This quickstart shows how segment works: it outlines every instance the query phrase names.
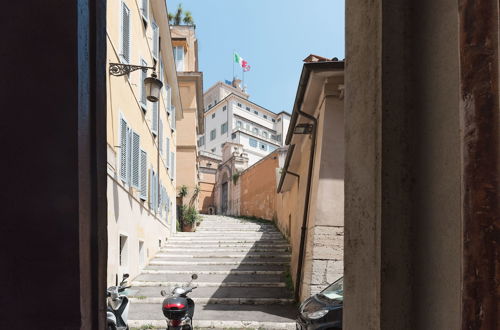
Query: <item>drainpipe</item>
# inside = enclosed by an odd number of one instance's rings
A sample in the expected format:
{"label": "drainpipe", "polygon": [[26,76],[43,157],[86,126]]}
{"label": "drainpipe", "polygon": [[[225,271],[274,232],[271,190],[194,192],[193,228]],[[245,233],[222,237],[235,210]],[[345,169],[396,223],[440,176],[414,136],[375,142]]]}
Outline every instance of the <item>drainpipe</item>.
{"label": "drainpipe", "polygon": [[297,271],[296,276],[295,294],[295,298],[298,302],[300,299],[300,295],[302,275],[303,274],[302,270],[305,252],[305,248],[307,236],[307,228],[309,209],[311,189],[312,179],[313,165],[315,154],[316,143],[317,123],[317,119],[313,116],[306,113],[298,109],[298,114],[303,116],[313,122],[312,141],[311,145],[306,190],[305,203],[304,207],[303,220],[301,230],[300,248],[299,251]]}

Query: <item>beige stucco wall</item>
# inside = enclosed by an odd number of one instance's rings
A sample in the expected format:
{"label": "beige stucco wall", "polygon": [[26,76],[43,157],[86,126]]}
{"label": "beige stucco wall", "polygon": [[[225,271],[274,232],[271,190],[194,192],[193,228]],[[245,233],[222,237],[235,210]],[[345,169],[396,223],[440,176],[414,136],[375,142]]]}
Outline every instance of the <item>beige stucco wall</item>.
{"label": "beige stucco wall", "polygon": [[[150,179],[148,170],[148,192],[147,201],[139,200],[139,191],[120,179],[119,175],[121,142],[120,137],[120,117],[124,118],[130,128],[140,136],[140,148],[147,153],[147,169],[152,168],[158,175],[160,183],[164,186],[174,206],[176,193],[174,173],[167,170],[166,139],[170,139],[170,151],[176,151],[176,132],[172,130],[174,117],[167,114],[165,94],[159,100],[159,116],[163,125],[162,152],[159,153],[158,139],[152,132],[152,103],[148,101],[146,110],[141,107],[139,102],[143,83],[140,70],[131,73],[127,76],[118,76],[107,75],[107,97],[108,191],[108,285],[115,284],[115,278],[125,272],[129,272],[132,278],[137,275],[142,266],[139,261],[138,240],[144,241],[144,251],[149,252],[150,258],[158,249],[160,239],[163,243],[175,230],[175,226],[166,225],[175,218],[176,208],[171,206],[168,214],[164,211],[155,213],[150,210]],[[166,50],[159,55],[164,65],[164,82],[169,84],[176,91],[176,78],[172,73],[173,60],[169,52],[170,35],[164,33],[167,20],[165,5],[157,0],[151,0],[149,8],[149,22],[145,25],[140,12],[140,1],[130,0],[123,0],[130,10],[130,64],[140,64],[143,58],[149,66],[153,64],[152,47],[152,32],[151,23],[154,19],[160,27],[161,49]],[[107,0],[107,63],[120,63],[121,0]],[[128,243],[126,266],[119,267],[119,235],[126,235]],[[179,95],[174,92],[172,98],[174,104],[179,104]],[[177,108],[177,113],[182,115],[182,109]]]}
{"label": "beige stucco wall", "polygon": [[[307,98],[308,92],[314,95],[311,91],[306,92],[307,105],[318,119],[316,143],[312,174],[311,191],[307,221],[307,232],[305,246],[305,253],[302,270],[302,281],[300,299],[303,300],[320,291],[343,275],[344,194],[344,155],[345,151],[344,132],[344,112],[343,101],[340,97],[339,86],[341,80],[337,80],[329,84],[325,83],[320,85],[317,98]],[[293,181],[291,188],[277,195],[277,226],[289,239],[292,248],[291,271],[292,278],[295,284],[296,279],[300,247],[301,231],[304,213],[310,153],[312,145],[312,139],[306,135],[295,139],[295,146],[292,159],[288,169],[301,177],[296,179],[293,175],[287,174]]]}

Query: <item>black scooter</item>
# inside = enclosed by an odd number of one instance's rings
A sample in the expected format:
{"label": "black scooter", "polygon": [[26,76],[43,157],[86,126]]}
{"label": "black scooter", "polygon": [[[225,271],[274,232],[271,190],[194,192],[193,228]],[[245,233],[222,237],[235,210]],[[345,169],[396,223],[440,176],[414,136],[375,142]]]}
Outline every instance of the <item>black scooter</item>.
{"label": "black scooter", "polygon": [[186,295],[198,287],[192,285],[192,282],[198,278],[197,274],[193,274],[191,277],[191,281],[185,286],[178,286],[174,287],[169,295],[163,289],[160,294],[165,297],[162,304],[162,310],[164,315],[167,319],[168,326],[167,330],[193,330],[192,322],[195,305],[193,300]]}

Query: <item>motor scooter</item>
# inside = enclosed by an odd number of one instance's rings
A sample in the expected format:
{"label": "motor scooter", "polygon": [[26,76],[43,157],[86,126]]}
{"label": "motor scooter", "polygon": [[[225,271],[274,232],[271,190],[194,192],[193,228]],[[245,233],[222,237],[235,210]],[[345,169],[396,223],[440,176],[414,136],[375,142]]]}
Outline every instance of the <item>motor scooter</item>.
{"label": "motor scooter", "polygon": [[167,319],[167,323],[168,325],[167,330],[193,330],[192,320],[193,320],[195,304],[193,300],[186,295],[192,291],[198,286],[193,286],[192,282],[198,278],[197,274],[193,274],[191,277],[191,281],[185,286],[177,286],[173,287],[170,294],[163,290],[161,291],[161,295],[165,297],[162,304],[162,310],[164,315]]}
{"label": "motor scooter", "polygon": [[112,286],[107,289],[107,330],[129,330],[128,323],[129,301],[127,296],[123,292],[131,286],[125,286],[126,281],[130,274],[124,274],[121,282],[119,286]]}

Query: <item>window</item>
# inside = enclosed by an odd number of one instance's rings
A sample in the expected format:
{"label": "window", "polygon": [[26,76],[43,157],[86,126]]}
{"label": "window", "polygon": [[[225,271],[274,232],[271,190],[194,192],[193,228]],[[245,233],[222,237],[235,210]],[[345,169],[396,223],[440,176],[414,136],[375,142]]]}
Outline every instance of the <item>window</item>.
{"label": "window", "polygon": [[232,133],[231,137],[233,140],[236,139],[236,133]]}
{"label": "window", "polygon": [[250,111],[250,107],[246,107],[246,110],[249,111]]}
{"label": "window", "polygon": [[253,147],[257,147],[257,140],[250,138],[249,141],[250,146]]}
{"label": "window", "polygon": [[201,136],[198,141],[198,146],[200,147],[204,145],[205,143],[205,141],[204,136]]}
{"label": "window", "polygon": [[158,133],[158,102],[154,102],[152,108],[152,119],[151,117],[152,126],[151,130],[154,135],[156,136]]}
{"label": "window", "polygon": [[141,14],[144,20],[147,22],[148,18],[148,4],[149,0],[142,0],[141,3]]}
{"label": "window", "polygon": [[122,266],[127,266],[128,264],[128,241],[127,236],[123,235],[120,235],[119,240],[119,245],[120,243],[119,250],[119,265]]}
{"label": "window", "polygon": [[140,196],[139,196],[141,200],[146,200],[147,198],[147,155],[146,151],[142,150],[141,149],[140,166]]}
{"label": "window", "polygon": [[170,139],[168,136],[166,139],[166,162],[167,170],[170,166]]}
{"label": "window", "polygon": [[236,125],[238,128],[242,127],[242,122],[241,121],[237,121],[236,124]]}
{"label": "window", "polygon": [[259,133],[259,129],[255,127],[252,129],[252,131],[253,133],[258,135]]}
{"label": "window", "polygon": [[246,130],[250,130],[250,125],[249,124],[245,124],[245,128]]}
{"label": "window", "polygon": [[264,131],[263,130],[262,135],[264,138],[268,138],[268,133]]}
{"label": "window", "polygon": [[277,136],[277,141],[281,141],[282,139],[282,135],[280,134],[278,135]]}
{"label": "window", "polygon": [[211,109],[212,108],[212,104],[209,104],[208,107],[208,109]]}
{"label": "window", "polygon": [[[140,97],[140,105],[144,112],[148,111],[147,110],[146,85],[143,83],[147,76],[147,72],[145,68],[144,70],[140,70],[140,84],[141,88]],[[143,66],[147,66],[147,62],[143,59],[141,59],[141,65]]]}
{"label": "window", "polygon": [[163,123],[161,119],[161,117],[159,121],[158,139],[158,146],[160,154],[163,155]]}
{"label": "window", "polygon": [[257,115],[259,114],[258,111],[254,111],[254,114]]}
{"label": "window", "polygon": [[277,121],[273,118],[271,119],[273,123]]}
{"label": "window", "polygon": [[277,136],[275,135],[271,135],[271,139],[278,141]]}
{"label": "window", "polygon": [[120,53],[123,62],[128,63],[130,62],[130,10],[124,2],[122,2],[121,29],[121,49]]}
{"label": "window", "polygon": [[221,135],[227,133],[228,126],[227,122],[226,122],[222,124],[221,127]]}
{"label": "window", "polygon": [[216,137],[216,131],[214,128],[212,131],[211,129],[210,135],[210,139],[211,141],[215,139]]}
{"label": "window", "polygon": [[223,106],[222,110],[225,111],[226,111],[227,107],[225,106]]}
{"label": "window", "polygon": [[267,145],[262,143],[260,145],[260,149],[264,151],[267,151]]}
{"label": "window", "polygon": [[272,145],[269,145],[269,151],[272,152],[277,149],[276,148],[276,147]]}
{"label": "window", "polygon": [[279,118],[278,117],[277,122],[280,122],[281,120],[281,118]]}
{"label": "window", "polygon": [[241,108],[242,108],[242,104],[241,103],[237,103],[237,106]]}
{"label": "window", "polygon": [[152,54],[155,59],[158,60],[159,52],[159,29],[156,23],[153,20],[152,24],[153,36],[153,45],[152,50],[153,54]]}
{"label": "window", "polygon": [[129,161],[129,156],[128,158],[129,150],[129,128],[125,119],[121,117],[120,120],[120,177],[122,181],[126,182],[128,181]]}
{"label": "window", "polygon": [[131,186],[135,187],[135,188],[139,189],[140,179],[140,137],[137,133],[132,131],[131,152]]}
{"label": "window", "polygon": [[175,64],[176,64],[176,70],[179,71],[184,71],[184,47],[182,46],[175,46],[177,47],[173,47]]}
{"label": "window", "polygon": [[212,118],[211,116],[212,119],[215,118],[215,113],[216,112],[212,113]]}
{"label": "window", "polygon": [[263,118],[266,119],[267,119],[267,115],[263,115]]}
{"label": "window", "polygon": [[212,148],[211,151],[213,153],[217,152],[216,151],[216,148]]}

